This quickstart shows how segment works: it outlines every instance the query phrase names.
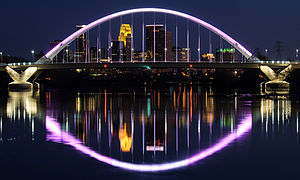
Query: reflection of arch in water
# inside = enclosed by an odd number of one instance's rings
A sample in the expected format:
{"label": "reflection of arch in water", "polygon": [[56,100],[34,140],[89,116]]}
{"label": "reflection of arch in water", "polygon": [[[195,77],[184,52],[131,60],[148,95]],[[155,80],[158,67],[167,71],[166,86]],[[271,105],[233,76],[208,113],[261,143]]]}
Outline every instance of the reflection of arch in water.
{"label": "reflection of arch in water", "polygon": [[219,142],[212,146],[202,151],[187,159],[173,162],[169,163],[155,164],[137,164],[125,162],[120,161],[100,154],[93,150],[88,147],[84,146],[80,140],[68,133],[62,131],[60,126],[58,122],[53,118],[46,116],[46,128],[51,134],[46,139],[50,140],[57,142],[61,142],[63,137],[63,143],[72,146],[79,151],[92,157],[102,162],[109,164],[113,166],[135,171],[142,171],[146,172],[157,171],[163,171],[188,166],[213,154],[221,150],[227,146],[235,140],[241,137],[251,129],[252,125],[252,115],[248,113],[238,126],[237,130],[222,138]]}

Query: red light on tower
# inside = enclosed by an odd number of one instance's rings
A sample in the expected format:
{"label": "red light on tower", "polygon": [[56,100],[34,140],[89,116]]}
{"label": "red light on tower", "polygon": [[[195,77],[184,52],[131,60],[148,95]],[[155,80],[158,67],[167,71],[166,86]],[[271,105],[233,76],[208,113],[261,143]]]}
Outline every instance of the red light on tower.
{"label": "red light on tower", "polygon": [[188,66],[191,68],[194,66],[191,64]]}
{"label": "red light on tower", "polygon": [[104,68],[107,68],[107,65],[105,63]]}

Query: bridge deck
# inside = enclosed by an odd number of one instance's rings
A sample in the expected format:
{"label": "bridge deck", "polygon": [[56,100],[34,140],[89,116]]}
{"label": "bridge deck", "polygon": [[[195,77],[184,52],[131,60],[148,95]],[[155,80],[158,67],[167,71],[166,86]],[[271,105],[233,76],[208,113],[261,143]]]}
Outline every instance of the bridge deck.
{"label": "bridge deck", "polygon": [[5,71],[5,67],[8,66],[12,68],[22,70],[28,67],[36,67],[40,70],[45,70],[66,69],[70,69],[93,68],[98,69],[105,68],[203,68],[214,69],[212,68],[221,69],[258,69],[260,65],[267,65],[271,68],[282,68],[286,67],[292,63],[294,69],[300,69],[300,63],[295,62],[283,63],[252,63],[248,62],[244,63],[239,62],[235,63],[225,62],[226,63],[214,62],[191,62],[134,62],[114,62],[102,63],[104,62],[98,63],[64,63],[42,64],[30,64],[20,63],[5,65],[0,66],[0,71]]}

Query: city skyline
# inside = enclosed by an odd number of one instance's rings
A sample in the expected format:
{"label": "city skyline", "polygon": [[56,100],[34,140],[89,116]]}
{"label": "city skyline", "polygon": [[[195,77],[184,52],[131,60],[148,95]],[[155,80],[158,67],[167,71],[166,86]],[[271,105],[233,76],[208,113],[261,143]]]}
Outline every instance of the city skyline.
{"label": "city skyline", "polygon": [[[296,39],[300,39],[296,29],[300,28],[297,23],[295,13],[298,2],[288,3],[282,3],[274,1],[272,3],[252,1],[248,3],[242,2],[231,3],[227,1],[227,3],[214,1],[210,2],[201,2],[201,4],[206,4],[216,11],[208,11],[203,8],[196,9],[194,6],[200,2],[190,1],[190,3],[183,3],[175,0],[173,4],[167,7],[167,8],[186,12],[214,25],[240,42],[253,53],[257,47],[261,49],[262,53],[268,48],[268,57],[275,57],[275,42],[278,40],[282,41],[282,58],[285,59],[295,56],[295,51],[299,46],[300,42]],[[64,14],[67,20],[63,21],[57,17],[63,12],[57,11],[57,14],[49,13],[50,8],[60,10],[67,4],[74,8],[76,12],[79,8],[77,3],[72,4],[68,1],[64,1],[62,7],[54,7],[51,5],[46,8],[45,12],[41,15],[38,28],[34,28],[37,21],[22,25],[27,28],[20,32],[16,32],[15,25],[7,23],[14,21],[18,24],[24,24],[18,21],[28,17],[28,22],[34,18],[28,16],[22,17],[14,15],[4,19],[3,23],[8,25],[1,29],[0,33],[6,35],[0,37],[0,50],[3,54],[7,54],[25,57],[29,59],[31,50],[38,52],[41,50],[47,52],[50,41],[57,39],[64,39],[69,34],[74,32],[74,24],[86,24],[96,19],[117,11],[121,9],[105,3],[100,4],[106,7],[104,11],[99,12],[85,11],[84,12],[78,11],[78,15],[70,12],[70,15]],[[170,3],[164,2],[159,3],[155,1],[147,3],[133,2],[134,7],[160,7],[165,8]],[[9,2],[5,2],[6,7],[1,13],[17,8],[20,4],[13,6]],[[32,7],[36,7],[37,0],[29,3]],[[249,14],[245,13],[251,9],[255,9],[255,12]],[[121,8],[122,10],[131,8],[126,5]],[[276,11],[289,12],[275,14]],[[29,14],[33,16],[35,12],[29,11]],[[94,7],[88,6],[87,9],[95,9]],[[228,13],[228,11],[233,11],[237,13]],[[91,4],[97,4],[97,2],[91,2]],[[258,14],[262,17],[257,19]],[[278,22],[282,25],[278,27]],[[64,13],[69,11],[67,8]],[[293,28],[285,28],[287,27],[295,27]],[[31,29],[30,33],[27,29]],[[32,27],[28,27],[30,24]]]}
{"label": "city skyline", "polygon": [[[194,59],[191,56],[191,49],[189,45],[181,47],[176,44],[172,43],[172,36],[173,32],[167,29],[167,25],[159,24],[148,24],[144,25],[145,36],[144,43],[144,51],[131,48],[133,38],[132,30],[133,26],[130,24],[120,24],[120,31],[115,37],[109,31],[108,40],[109,42],[108,47],[104,48],[101,45],[101,39],[104,40],[99,35],[100,26],[98,26],[98,33],[96,44],[91,45],[91,40],[87,32],[84,33],[76,38],[74,49],[71,49],[69,45],[56,55],[53,60],[56,62],[78,62],[100,62],[115,61],[119,62],[128,61],[190,61],[221,61],[219,62],[228,61],[243,61],[243,58],[239,60],[235,48],[226,48],[222,39],[219,49],[211,50],[201,50],[197,52],[201,56]],[[50,51],[62,42],[62,40],[50,41]],[[37,60],[43,56],[43,51],[40,51],[40,53],[36,54],[34,59]],[[87,25],[76,25],[76,29],[79,30]],[[267,60],[267,57],[261,55],[262,60]],[[118,37],[116,41],[116,37]]]}

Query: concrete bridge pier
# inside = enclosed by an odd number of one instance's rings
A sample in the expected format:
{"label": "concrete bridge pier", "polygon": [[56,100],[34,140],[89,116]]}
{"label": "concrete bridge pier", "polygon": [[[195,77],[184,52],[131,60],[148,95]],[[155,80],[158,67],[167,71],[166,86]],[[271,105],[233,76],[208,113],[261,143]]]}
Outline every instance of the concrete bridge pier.
{"label": "concrete bridge pier", "polygon": [[6,71],[8,74],[13,80],[14,81],[8,84],[8,88],[11,90],[24,90],[28,89],[39,88],[39,84],[35,82],[33,83],[27,82],[36,72],[37,71],[37,67],[29,67],[24,71],[21,74],[17,72],[11,68],[7,66],[6,69]]}
{"label": "concrete bridge pier", "polygon": [[290,88],[290,83],[284,81],[289,74],[293,71],[293,66],[291,65],[288,66],[284,69],[279,72],[276,72],[268,66],[266,65],[262,65],[261,64],[260,69],[265,75],[269,80],[269,81],[261,83],[260,88],[261,86],[261,93],[264,94],[289,94]]}

